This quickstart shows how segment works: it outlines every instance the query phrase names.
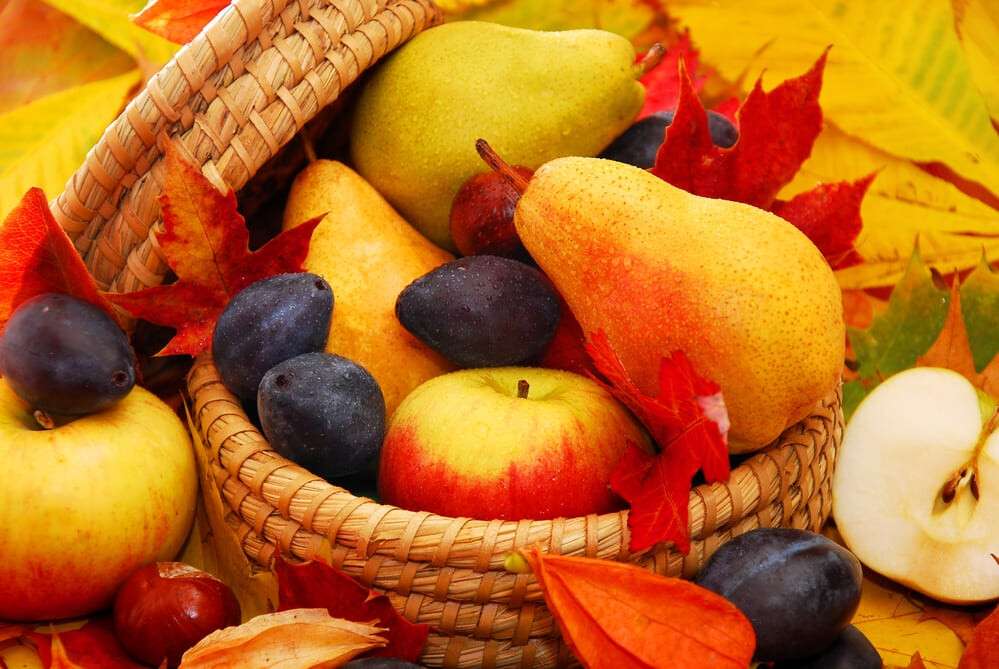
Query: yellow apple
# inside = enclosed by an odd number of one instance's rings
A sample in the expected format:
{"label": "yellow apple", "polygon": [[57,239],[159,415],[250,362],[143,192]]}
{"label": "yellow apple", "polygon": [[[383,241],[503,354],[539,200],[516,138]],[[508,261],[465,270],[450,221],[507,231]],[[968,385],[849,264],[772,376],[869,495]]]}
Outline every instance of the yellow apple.
{"label": "yellow apple", "polygon": [[173,559],[190,529],[197,497],[197,474],[192,446],[183,424],[167,405],[139,386],[114,406],[48,430],[38,427],[30,409],[0,378],[0,544],[0,620],[48,620],[88,614],[109,604],[119,584],[136,568],[151,561]]}

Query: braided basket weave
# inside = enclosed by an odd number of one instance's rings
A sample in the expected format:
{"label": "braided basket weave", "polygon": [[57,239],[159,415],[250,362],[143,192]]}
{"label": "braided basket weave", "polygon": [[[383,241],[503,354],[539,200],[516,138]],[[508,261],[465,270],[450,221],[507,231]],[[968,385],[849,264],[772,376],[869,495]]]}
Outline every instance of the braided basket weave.
{"label": "braided basket weave", "polygon": [[[829,514],[832,470],[843,427],[839,392],[824,399],[808,417],[786,431],[774,444],[736,466],[728,483],[696,486],[689,499],[692,549],[686,557],[664,544],[635,556],[628,553],[627,512],[543,521],[489,521],[444,517],[378,504],[323,481],[274,452],[221,381],[209,355],[197,359],[188,379],[195,425],[208,452],[205,457],[247,556],[266,567],[279,551],[300,560],[317,557],[341,568],[364,583],[387,593],[394,606],[409,619],[432,625],[422,662],[433,667],[554,667],[574,664],[532,576],[505,572],[504,559],[513,550],[534,545],[556,553],[632,561],[661,574],[691,576],[714,550],[734,536],[761,526],[819,529]],[[239,189],[368,67],[411,36],[439,21],[439,13],[430,0],[236,0],[157,74],[112,124],[52,207],[103,289],[127,291],[160,284],[168,271],[157,244],[163,142],[172,141],[219,187]]]}

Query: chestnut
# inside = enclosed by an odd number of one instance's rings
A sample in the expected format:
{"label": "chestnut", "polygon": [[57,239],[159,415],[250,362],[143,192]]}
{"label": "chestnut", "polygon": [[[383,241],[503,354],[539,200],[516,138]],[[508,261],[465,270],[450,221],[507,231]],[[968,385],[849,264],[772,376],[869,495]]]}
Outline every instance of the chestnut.
{"label": "chestnut", "polygon": [[158,562],[143,566],[133,573],[118,590],[113,605],[114,630],[120,642],[130,656],[143,663],[159,667],[165,658],[170,669],[179,666],[183,654],[211,632],[241,623],[240,605],[233,592],[225,583],[210,574],[180,562]]}

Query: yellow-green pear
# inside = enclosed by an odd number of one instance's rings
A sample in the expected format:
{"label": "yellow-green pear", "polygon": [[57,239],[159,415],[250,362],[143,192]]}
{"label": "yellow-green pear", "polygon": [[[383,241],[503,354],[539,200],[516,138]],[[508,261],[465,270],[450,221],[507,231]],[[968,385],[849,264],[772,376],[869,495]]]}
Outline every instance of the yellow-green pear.
{"label": "yellow-green pear", "polygon": [[631,43],[618,35],[598,30],[543,32],[471,21],[446,24],[421,33],[393,54],[374,74],[360,94],[350,140],[354,167],[396,207],[406,219],[438,245],[454,251],[449,232],[449,214],[453,198],[466,179],[486,170],[475,152],[475,139],[485,138],[507,161],[533,169],[556,156],[594,156],[631,124],[644,102],[644,88],[636,81],[635,54]]}
{"label": "yellow-green pear", "polygon": [[286,205],[283,227],[288,229],[325,213],[325,217],[314,232],[305,264],[306,270],[323,276],[332,286],[335,301],[327,350],[355,361],[367,369],[380,384],[389,417],[410,391],[428,379],[453,369],[449,363],[406,331],[395,317],[395,303],[400,292],[412,281],[453,258],[414,230],[363,178],[342,163],[319,159],[307,166],[295,179]]}
{"label": "yellow-green pear", "polygon": [[801,419],[839,384],[845,344],[840,291],[832,272],[819,250],[795,226],[768,212],[745,204],[694,196],[641,169],[612,161],[590,158],[566,158],[550,161],[537,171],[517,205],[514,224],[524,245],[561,292],[588,336],[601,329],[642,391],[655,394],[660,359],[679,348],[689,356],[699,373],[719,383],[731,418],[730,447],[735,452],[749,452],[770,443],[787,427]]}

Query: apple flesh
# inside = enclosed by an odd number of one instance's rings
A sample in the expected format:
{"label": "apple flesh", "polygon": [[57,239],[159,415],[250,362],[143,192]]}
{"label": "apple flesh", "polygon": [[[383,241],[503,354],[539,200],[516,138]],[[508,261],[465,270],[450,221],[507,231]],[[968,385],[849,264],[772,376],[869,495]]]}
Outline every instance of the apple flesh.
{"label": "apple flesh", "polygon": [[617,510],[621,503],[609,489],[610,476],[629,443],[648,448],[648,440],[629,414],[599,384],[573,373],[545,369],[509,367],[465,370],[430,379],[412,392],[402,403],[392,419],[381,455],[379,489],[383,501],[405,508],[483,519],[538,519],[578,516]]}
{"label": "apple flesh", "polygon": [[839,529],[848,546],[865,565],[915,590],[942,601],[962,604],[987,601],[999,597],[999,570],[992,555],[999,555],[999,437],[995,402],[981,396],[967,379],[952,371],[935,368],[918,368],[899,373],[878,386],[858,407],[847,428],[839,455],[833,485],[833,512]]}
{"label": "apple flesh", "polygon": [[0,489],[0,620],[47,620],[85,615],[107,606],[121,583],[139,566],[153,561],[173,559],[190,529],[197,496],[197,474],[192,447],[184,426],[170,408],[147,390],[137,387],[114,406],[48,430],[39,428],[30,409],[0,378]]}

